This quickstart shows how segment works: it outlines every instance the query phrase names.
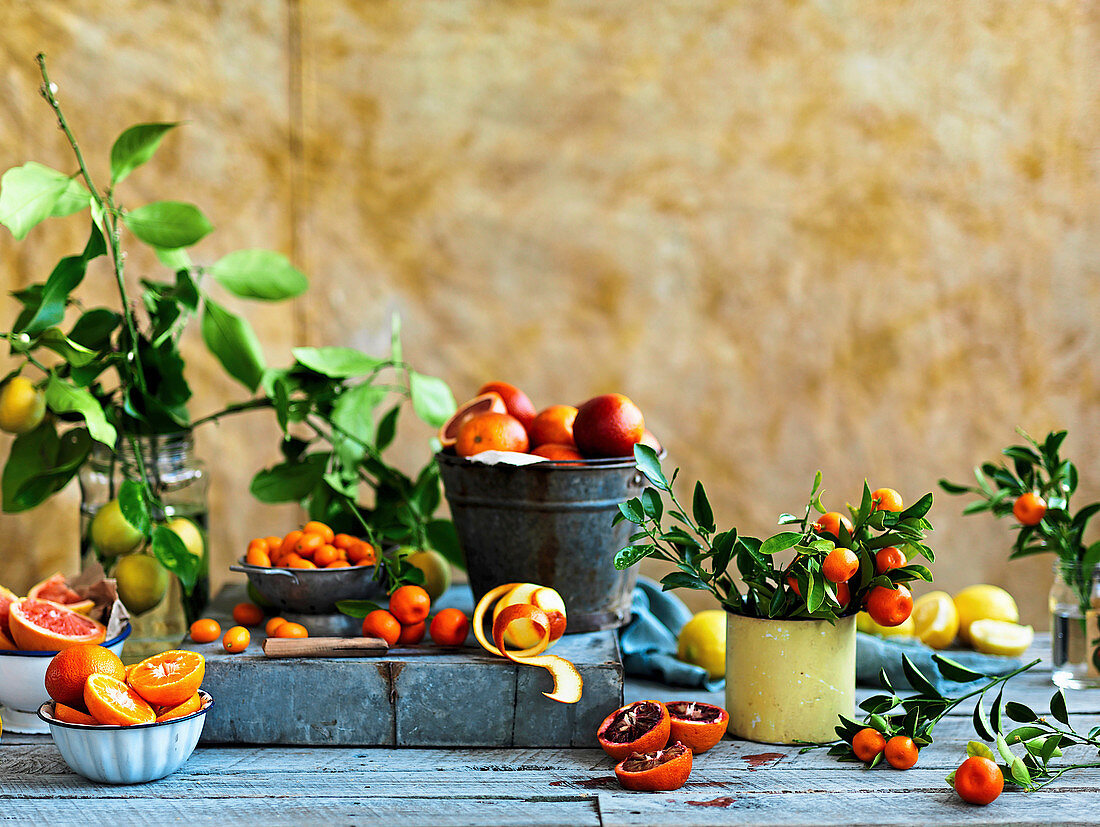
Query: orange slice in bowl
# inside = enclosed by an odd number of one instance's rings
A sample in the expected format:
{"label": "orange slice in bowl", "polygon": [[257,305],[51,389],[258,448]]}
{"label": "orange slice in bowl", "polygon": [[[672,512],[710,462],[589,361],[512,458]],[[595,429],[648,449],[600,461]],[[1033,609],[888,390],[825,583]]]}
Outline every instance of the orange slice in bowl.
{"label": "orange slice in bowl", "polygon": [[106,628],[96,621],[65,606],[44,599],[20,598],[10,605],[9,622],[13,641],[20,649],[36,651],[59,651],[80,644],[101,644],[106,638]]}
{"label": "orange slice in bowl", "polygon": [[129,686],[146,701],[159,707],[176,707],[196,695],[204,677],[205,667],[205,658],[196,652],[181,650],[170,650],[141,661],[129,673],[127,679]]}
{"label": "orange slice in bowl", "polygon": [[87,725],[99,725],[98,721],[88,714],[59,702],[55,702],[53,717],[63,722]]}
{"label": "orange slice in bowl", "polygon": [[123,682],[111,676],[102,674],[92,674],[86,681],[84,692],[85,704],[91,714],[99,723],[120,726],[151,723],[155,722],[156,716],[152,708],[133,690]]}
{"label": "orange slice in bowl", "polygon": [[196,692],[194,695],[175,707],[159,709],[156,721],[161,722],[172,719],[184,717],[200,710],[202,705],[201,696]]}
{"label": "orange slice in bowl", "polygon": [[491,412],[503,414],[508,412],[503,399],[498,393],[490,391],[479,395],[461,405],[441,428],[438,435],[442,447],[449,447],[455,445],[461,425],[469,418],[479,414]]}

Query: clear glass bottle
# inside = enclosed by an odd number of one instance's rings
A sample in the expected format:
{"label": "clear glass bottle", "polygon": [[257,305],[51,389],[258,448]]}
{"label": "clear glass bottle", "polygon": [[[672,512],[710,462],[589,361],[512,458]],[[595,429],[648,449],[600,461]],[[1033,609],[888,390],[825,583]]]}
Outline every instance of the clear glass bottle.
{"label": "clear glass bottle", "polygon": [[[172,434],[138,437],[144,467],[164,508],[163,513],[153,515],[154,521],[165,522],[176,531],[192,553],[201,556],[200,572],[191,595],[185,594],[178,579],[159,565],[142,560],[143,566],[134,566],[132,561],[124,565],[128,591],[120,581],[120,595],[129,606],[133,631],[125,646],[124,660],[131,662],[178,646],[193,620],[201,616],[210,598],[207,539],[208,517],[208,477],[204,463],[195,457],[192,434],[187,431]],[[126,438],[114,452],[99,443],[94,444],[92,454],[79,473],[81,492],[81,561],[99,559],[110,577],[116,575],[121,561],[135,555],[150,555],[145,545],[115,556],[93,546],[90,532],[93,519],[99,510],[116,498],[123,479],[140,479],[133,443]],[[167,587],[161,590],[166,573]]]}
{"label": "clear glass bottle", "polygon": [[1078,564],[1055,559],[1053,566],[1053,582],[1049,596],[1051,617],[1052,681],[1061,688],[1080,689],[1100,687],[1100,570],[1100,566],[1089,572],[1083,572]]}

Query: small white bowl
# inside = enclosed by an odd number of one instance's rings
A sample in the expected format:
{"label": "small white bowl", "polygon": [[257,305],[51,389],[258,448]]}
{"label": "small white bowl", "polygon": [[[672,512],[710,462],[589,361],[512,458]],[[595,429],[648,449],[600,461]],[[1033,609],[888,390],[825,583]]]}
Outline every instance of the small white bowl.
{"label": "small white bowl", "polygon": [[[36,712],[42,703],[50,698],[44,686],[45,674],[50,662],[58,652],[21,650],[0,650],[0,705],[4,710],[3,714],[4,728],[12,732],[33,733],[45,733],[46,729],[36,717]],[[102,644],[120,657],[124,643],[131,633],[132,627],[128,623],[121,633],[113,639]]]}
{"label": "small white bowl", "polygon": [[211,696],[200,689],[203,704],[200,710],[187,716],[158,723],[123,726],[96,726],[63,722],[53,717],[53,700],[42,703],[37,715],[47,724],[54,741],[67,765],[75,772],[93,781],[112,784],[128,784],[145,783],[162,778],[178,770],[191,756],[202,732],[206,714],[213,705]]}

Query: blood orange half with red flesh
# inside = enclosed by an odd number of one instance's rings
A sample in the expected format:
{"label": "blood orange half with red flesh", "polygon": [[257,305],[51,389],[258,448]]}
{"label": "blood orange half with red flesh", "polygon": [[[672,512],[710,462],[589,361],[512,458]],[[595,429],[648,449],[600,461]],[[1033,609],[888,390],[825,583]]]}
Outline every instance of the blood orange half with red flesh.
{"label": "blood orange half with red flesh", "polygon": [[86,613],[94,607],[94,601],[87,599],[82,599],[78,593],[69,586],[67,580],[61,573],[57,572],[31,588],[27,595],[28,597],[50,601],[64,605],[75,611]]}
{"label": "blood orange half with red flesh", "polygon": [[19,597],[5,587],[0,586],[0,649],[16,649],[15,644],[11,637],[9,620],[10,610],[10,605]]}
{"label": "blood orange half with red flesh", "polygon": [[615,774],[620,784],[627,789],[643,791],[671,791],[682,787],[691,773],[693,760],[692,751],[682,743],[676,742],[666,748],[642,754],[636,752],[622,761],[615,767]]}
{"label": "blood orange half with red flesh", "polygon": [[684,743],[695,755],[707,751],[721,740],[727,729],[729,721],[729,716],[726,710],[714,705],[691,701],[676,701],[665,705],[670,715],[670,741]]}
{"label": "blood orange half with red flesh", "polygon": [[498,413],[506,413],[507,409],[504,401],[500,394],[490,391],[481,394],[462,404],[440,429],[438,436],[442,447],[449,447],[455,444],[461,425],[468,419],[478,414],[491,412]]}
{"label": "blood orange half with red flesh", "polygon": [[36,651],[60,651],[79,644],[101,644],[106,638],[106,627],[86,616],[61,605],[49,601],[31,598],[22,598],[10,604],[10,624],[13,642],[21,649]]}
{"label": "blood orange half with red flesh", "polygon": [[627,705],[608,715],[601,724],[597,733],[598,741],[606,753],[618,762],[635,753],[645,753],[660,749],[667,744],[670,732],[670,715],[664,705],[656,701],[639,701]]}

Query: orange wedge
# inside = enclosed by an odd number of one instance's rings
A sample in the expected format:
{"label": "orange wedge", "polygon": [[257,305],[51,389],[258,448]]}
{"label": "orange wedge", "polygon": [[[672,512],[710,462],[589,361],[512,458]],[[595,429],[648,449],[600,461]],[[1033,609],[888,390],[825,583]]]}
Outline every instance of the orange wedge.
{"label": "orange wedge", "polygon": [[116,678],[102,674],[93,674],[87,678],[84,690],[84,701],[93,718],[101,724],[124,726],[138,724],[153,723],[156,718],[154,711],[139,695],[124,683]]}
{"label": "orange wedge", "polygon": [[55,702],[53,717],[60,721],[71,723],[89,725],[99,725],[99,722],[94,718],[86,713],[80,711],[59,702]]}
{"label": "orange wedge", "polygon": [[184,717],[200,710],[202,705],[201,696],[196,692],[193,696],[189,698],[182,703],[172,708],[158,710],[156,721],[160,722],[176,718]]}
{"label": "orange wedge", "polygon": [[196,694],[203,680],[205,669],[205,658],[196,652],[181,650],[170,650],[141,661],[130,672],[127,678],[130,687],[146,701],[159,707],[171,708],[182,704]]}

